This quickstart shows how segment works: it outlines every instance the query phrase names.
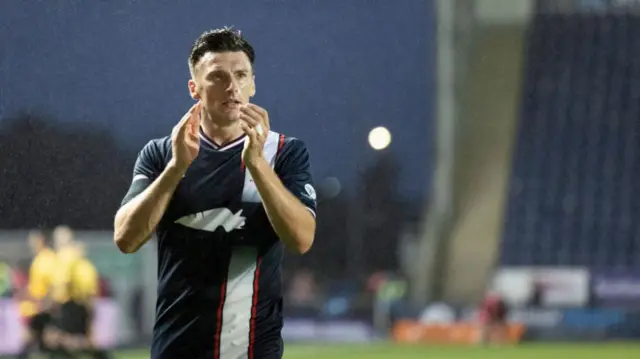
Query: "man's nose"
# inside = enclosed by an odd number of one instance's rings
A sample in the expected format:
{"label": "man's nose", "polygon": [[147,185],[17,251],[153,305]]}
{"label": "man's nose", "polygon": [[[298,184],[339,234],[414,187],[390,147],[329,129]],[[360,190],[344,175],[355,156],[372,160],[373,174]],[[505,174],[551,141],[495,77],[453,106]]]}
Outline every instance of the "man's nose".
{"label": "man's nose", "polygon": [[227,88],[227,92],[235,93],[239,92],[239,89],[240,87],[238,82],[235,78],[231,77]]}

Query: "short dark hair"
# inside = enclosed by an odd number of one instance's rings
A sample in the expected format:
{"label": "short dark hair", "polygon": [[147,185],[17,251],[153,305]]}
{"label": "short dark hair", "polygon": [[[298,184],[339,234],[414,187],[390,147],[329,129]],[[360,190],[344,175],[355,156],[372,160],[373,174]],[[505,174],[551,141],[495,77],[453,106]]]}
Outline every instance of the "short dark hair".
{"label": "short dark hair", "polygon": [[241,51],[245,53],[253,66],[255,59],[255,53],[253,48],[249,42],[243,37],[240,30],[233,30],[230,26],[217,29],[209,30],[200,35],[192,45],[189,57],[189,69],[193,72],[195,66],[202,57],[208,52],[236,52]]}

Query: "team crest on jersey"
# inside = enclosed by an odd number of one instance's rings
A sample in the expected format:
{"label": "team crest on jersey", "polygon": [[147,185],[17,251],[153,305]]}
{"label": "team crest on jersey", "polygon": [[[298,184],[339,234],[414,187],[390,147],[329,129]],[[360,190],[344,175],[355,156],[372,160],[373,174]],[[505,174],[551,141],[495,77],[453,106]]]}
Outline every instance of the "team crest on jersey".
{"label": "team crest on jersey", "polygon": [[187,227],[204,231],[213,232],[222,227],[227,233],[237,229],[241,229],[245,226],[246,217],[242,216],[242,210],[239,210],[236,214],[227,208],[217,208],[189,215],[182,217],[174,222]]}
{"label": "team crest on jersey", "polygon": [[309,198],[313,199],[311,200],[316,200],[316,192],[314,188],[311,184],[305,184],[304,188]]}

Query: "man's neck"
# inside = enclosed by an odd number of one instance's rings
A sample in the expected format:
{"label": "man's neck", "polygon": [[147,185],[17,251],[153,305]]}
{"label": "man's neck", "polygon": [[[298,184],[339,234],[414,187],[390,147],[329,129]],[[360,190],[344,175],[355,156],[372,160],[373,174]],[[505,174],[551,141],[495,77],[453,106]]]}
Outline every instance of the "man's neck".
{"label": "man's neck", "polygon": [[241,137],[244,133],[237,121],[226,121],[214,119],[207,115],[201,122],[201,128],[205,135],[216,144],[220,146],[224,146],[229,143]]}

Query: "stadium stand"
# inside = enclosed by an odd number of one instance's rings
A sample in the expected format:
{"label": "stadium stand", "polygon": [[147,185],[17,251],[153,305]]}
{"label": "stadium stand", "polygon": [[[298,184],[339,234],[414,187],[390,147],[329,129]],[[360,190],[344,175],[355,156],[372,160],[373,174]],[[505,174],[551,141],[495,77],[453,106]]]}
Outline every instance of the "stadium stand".
{"label": "stadium stand", "polygon": [[591,267],[631,267],[640,265],[640,117],[640,41],[636,38],[640,30],[640,18],[626,15],[543,14],[536,16],[531,26],[528,40],[520,118],[514,154],[510,189],[499,263],[506,266],[557,265],[575,265]]}

